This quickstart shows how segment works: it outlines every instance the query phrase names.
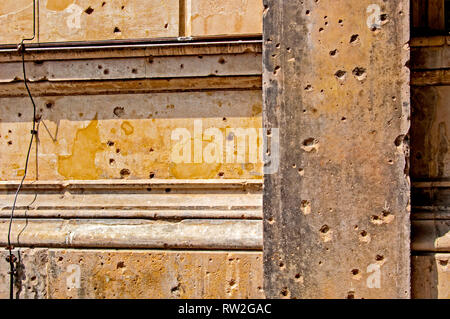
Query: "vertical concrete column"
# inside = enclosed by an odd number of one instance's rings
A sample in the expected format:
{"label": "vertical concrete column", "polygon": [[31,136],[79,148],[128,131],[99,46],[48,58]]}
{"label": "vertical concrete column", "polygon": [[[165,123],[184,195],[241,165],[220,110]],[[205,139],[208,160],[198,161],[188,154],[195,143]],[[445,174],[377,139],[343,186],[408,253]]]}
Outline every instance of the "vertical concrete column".
{"label": "vertical concrete column", "polygon": [[264,126],[270,130],[279,129],[279,145],[280,167],[276,173],[265,175],[264,206],[264,271],[266,297],[272,298],[410,298],[410,184],[408,174],[408,139],[410,108],[409,71],[406,65],[409,58],[409,0],[320,0],[288,1],[264,0],[264,72],[263,77],[264,107]]}

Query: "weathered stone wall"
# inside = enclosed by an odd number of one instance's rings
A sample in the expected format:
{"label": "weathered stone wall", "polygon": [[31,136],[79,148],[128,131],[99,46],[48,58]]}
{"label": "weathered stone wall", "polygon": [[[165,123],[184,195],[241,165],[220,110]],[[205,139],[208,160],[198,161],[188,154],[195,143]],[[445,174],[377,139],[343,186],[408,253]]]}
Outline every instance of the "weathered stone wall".
{"label": "weathered stone wall", "polygon": [[[155,0],[126,0],[122,1],[82,0],[39,0],[39,20],[37,20],[37,34],[35,42],[85,41],[157,38],[173,38],[181,36],[205,36],[257,34],[261,34],[262,24],[262,0]],[[33,36],[33,0],[4,0],[0,5],[0,44],[15,44],[20,42],[22,38]]]}
{"label": "weathered stone wall", "polygon": [[296,298],[406,298],[410,297],[409,217],[408,135],[410,114],[409,93],[409,71],[406,65],[409,58],[409,0],[384,1],[325,1],[284,1],[266,0],[264,18],[263,90],[264,98],[263,124],[269,129],[280,128],[280,171],[265,177],[264,202],[264,268],[265,292],[267,297]]}
{"label": "weathered stone wall", "polygon": [[450,269],[448,264],[450,257],[450,186],[449,182],[450,172],[449,132],[450,122],[450,74],[448,70],[450,66],[450,37],[432,37],[430,38],[417,38],[412,40],[412,76],[411,80],[412,88],[411,166],[412,192],[412,294],[413,298],[439,298],[446,299],[450,298]]}
{"label": "weathered stone wall", "polygon": [[[23,298],[262,298],[262,158],[250,162],[250,146],[243,149],[248,162],[193,162],[195,147],[191,147],[190,162],[175,163],[171,157],[174,147],[172,133],[178,128],[187,130],[192,135],[184,143],[195,143],[195,121],[200,122],[202,133],[209,128],[216,128],[227,140],[236,140],[232,154],[239,154],[237,136],[227,135],[230,128],[248,129],[255,132],[256,150],[262,145],[261,49],[260,42],[150,46],[135,48],[83,50],[29,50],[26,55],[29,85],[37,106],[38,142],[33,144],[26,182],[18,198],[11,238],[19,258],[19,273],[16,279],[16,296]],[[31,125],[32,106],[24,88],[20,54],[4,52],[0,56],[0,246],[6,246],[9,221],[15,191],[22,176]],[[7,298],[9,294],[8,264],[3,261],[0,266],[0,297]],[[200,135],[201,155],[212,140]],[[6,256],[3,250],[1,260]]]}
{"label": "weathered stone wall", "polygon": [[[262,283],[262,254],[258,252],[210,252],[131,250],[81,250],[59,249],[35,249],[20,249],[21,262],[18,271],[18,278],[15,284],[15,297],[21,299],[33,299],[50,298],[54,299],[107,298],[184,298],[263,298]],[[5,287],[9,287],[9,277],[0,276],[0,298],[7,298],[9,294]],[[9,268],[8,264],[0,263],[0,274],[6,273]],[[0,257],[4,259],[7,252],[1,252]]]}

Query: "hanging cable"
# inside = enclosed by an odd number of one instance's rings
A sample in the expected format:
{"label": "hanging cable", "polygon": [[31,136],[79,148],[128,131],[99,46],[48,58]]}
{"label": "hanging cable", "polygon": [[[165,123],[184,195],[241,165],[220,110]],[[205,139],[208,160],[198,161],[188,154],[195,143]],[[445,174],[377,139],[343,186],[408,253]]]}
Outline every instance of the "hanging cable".
{"label": "hanging cable", "polygon": [[[36,126],[36,105],[33,98],[28,85],[27,80],[25,62],[25,41],[31,41],[35,39],[36,35],[36,0],[33,0],[33,36],[30,38],[24,38],[18,46],[18,50],[21,54],[22,58],[22,64],[23,78],[24,84],[33,107],[33,112],[32,125],[31,136],[26,157],[24,172],[24,174],[16,191],[10,217],[8,232],[8,244],[7,248],[9,252],[9,256],[6,258],[10,265],[10,299],[14,299],[14,277],[16,273],[16,269],[15,264],[18,258],[12,253],[13,247],[11,244],[11,232],[15,209],[18,196],[22,188],[24,182],[27,175],[29,159],[35,135],[37,135]],[[38,3],[39,6],[39,0]]]}

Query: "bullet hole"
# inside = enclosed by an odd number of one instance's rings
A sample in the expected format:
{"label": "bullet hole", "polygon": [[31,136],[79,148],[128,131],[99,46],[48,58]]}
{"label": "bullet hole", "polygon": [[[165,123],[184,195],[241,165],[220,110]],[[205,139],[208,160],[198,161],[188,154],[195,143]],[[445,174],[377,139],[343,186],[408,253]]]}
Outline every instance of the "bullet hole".
{"label": "bullet hole", "polygon": [[388,162],[389,165],[391,165],[395,162],[391,159],[389,159]]}
{"label": "bullet hole", "polygon": [[280,262],[279,265],[280,268],[284,268],[285,266],[283,262]]}
{"label": "bullet hole", "polygon": [[18,117],[21,117],[22,115],[22,113],[18,113]]}
{"label": "bullet hole", "polygon": [[319,31],[320,33],[324,31],[324,28],[320,27],[322,28],[319,28]]}
{"label": "bullet hole", "polygon": [[218,63],[223,64],[227,63],[226,62],[226,61],[222,56],[218,61]]}
{"label": "bullet hole", "polygon": [[107,145],[111,147],[112,145],[113,147],[115,143],[113,141],[109,141],[108,140]]}
{"label": "bullet hole", "polygon": [[299,273],[298,272],[295,276],[295,280],[296,278],[297,280],[301,278],[299,277],[301,277]]}
{"label": "bullet hole", "polygon": [[117,27],[115,27],[113,32],[115,33],[119,33],[122,31]]}
{"label": "bullet hole", "polygon": [[355,299],[355,292],[351,291],[349,293],[348,291],[347,299]]}
{"label": "bullet hole", "polygon": [[311,202],[307,200],[303,200],[301,203],[301,208],[300,208],[302,213],[305,215],[309,215],[311,212]]}
{"label": "bullet hole", "polygon": [[94,9],[93,8],[89,6],[84,12],[89,15],[93,13],[94,11]]}
{"label": "bullet hole", "polygon": [[170,193],[171,192],[171,188],[166,188],[165,191],[166,193]]}
{"label": "bullet hole", "polygon": [[100,6],[104,7],[106,3],[107,2],[102,2],[102,5]]}
{"label": "bullet hole", "polygon": [[154,59],[151,55],[148,59],[148,61],[151,65],[152,63],[153,65]]}
{"label": "bullet hole", "polygon": [[448,264],[448,260],[439,260],[439,264],[444,267],[446,267]]}
{"label": "bullet hole", "polygon": [[382,22],[386,22],[388,18],[388,15],[386,14],[382,14],[380,15],[380,19]]}
{"label": "bullet hole", "polygon": [[184,68],[184,64],[181,64],[180,67],[182,70]]}
{"label": "bullet hole", "polygon": [[340,18],[338,21],[339,24],[342,24],[343,22],[342,18],[341,20]]}
{"label": "bullet hole", "polygon": [[224,176],[224,172],[219,172],[218,175],[219,177],[223,177]]}
{"label": "bullet hole", "polygon": [[125,6],[121,6],[121,10],[124,10]]}
{"label": "bullet hole", "polygon": [[114,115],[115,115],[120,118],[121,117],[123,116],[125,112],[124,113],[124,108],[122,107],[115,107],[113,111]]}
{"label": "bullet hole", "polygon": [[130,170],[128,169],[122,169],[120,172],[121,178],[124,178],[129,176],[130,174]]}
{"label": "bullet hole", "polygon": [[355,34],[351,36],[350,40],[350,44],[355,44],[359,39],[359,35],[357,34]]}
{"label": "bullet hole", "polygon": [[303,141],[303,143],[302,147],[301,147],[304,151],[309,152],[317,151],[319,146],[319,141],[314,138],[308,138]]}
{"label": "bullet hole", "polygon": [[106,69],[103,71],[104,75],[108,75],[109,73],[109,69]]}
{"label": "bullet hole", "polygon": [[155,177],[155,173],[153,172],[152,171],[149,175],[150,179],[153,179]]}
{"label": "bullet hole", "polygon": [[152,188],[147,188],[146,190],[149,192],[153,191],[152,190]]}
{"label": "bullet hole", "polygon": [[111,158],[110,160],[109,158],[109,164],[112,165],[115,163],[115,160]]}
{"label": "bullet hole", "polygon": [[137,74],[138,72],[139,71],[135,68],[133,68],[132,71],[133,74]]}
{"label": "bullet hole", "polygon": [[320,230],[320,232],[326,234],[324,233],[328,233],[329,229],[330,231],[329,226],[325,225],[323,225]]}
{"label": "bullet hole", "polygon": [[122,261],[121,261],[117,263],[116,269],[124,268],[125,266],[124,262]]}
{"label": "bullet hole", "polygon": [[384,260],[384,256],[382,255],[376,255],[376,260],[378,261],[380,261]]}
{"label": "bullet hole", "polygon": [[151,148],[150,147],[149,152],[153,152],[154,150],[155,149]]}
{"label": "bullet hole", "polygon": [[7,143],[8,145],[12,145],[12,141],[8,141]]}
{"label": "bullet hole", "polygon": [[168,23],[165,23],[164,28],[167,29],[168,27]]}
{"label": "bullet hole", "polygon": [[285,287],[281,290],[280,295],[283,297],[289,297],[290,293],[287,287]]}
{"label": "bullet hole", "polygon": [[199,59],[203,59],[203,56],[199,55],[198,57]]}
{"label": "bullet hole", "polygon": [[268,218],[268,223],[272,225],[273,223],[274,225],[274,219],[272,218]]}
{"label": "bullet hole", "polygon": [[227,118],[225,117],[223,117],[223,121],[227,121]]}
{"label": "bullet hole", "polygon": [[273,73],[274,73],[275,76],[281,68],[280,66],[276,66]]}
{"label": "bullet hole", "polygon": [[47,109],[51,109],[53,107],[53,103],[51,102],[47,102],[45,106],[46,106]]}
{"label": "bullet hole", "polygon": [[335,49],[329,52],[330,56],[336,56],[336,55],[338,51],[339,50]]}
{"label": "bullet hole", "polygon": [[342,117],[341,120],[342,121],[346,121],[346,117]]}
{"label": "bullet hole", "polygon": [[104,67],[102,65],[98,65],[98,69],[100,70]]}
{"label": "bullet hole", "polygon": [[310,14],[310,10],[306,10],[305,14],[306,12],[306,15],[308,15]]}
{"label": "bullet hole", "polygon": [[334,76],[340,80],[344,80],[346,76],[347,72],[343,70],[339,70],[333,75],[336,75]]}
{"label": "bullet hole", "polygon": [[359,270],[358,269],[354,269],[351,271],[353,276],[357,276],[359,274]]}
{"label": "bullet hole", "polygon": [[36,276],[32,276],[30,279],[32,280],[30,281],[35,281],[36,280]]}
{"label": "bullet hole", "polygon": [[276,46],[277,49],[279,49],[281,45],[279,44],[281,43],[277,43]]}
{"label": "bullet hole", "polygon": [[298,173],[300,176],[304,176],[304,169],[300,169],[302,168],[298,169]]}
{"label": "bullet hole", "polygon": [[59,262],[63,261],[63,257],[59,257],[58,260]]}
{"label": "bullet hole", "polygon": [[355,67],[352,72],[352,73],[357,79],[361,81],[365,79],[367,77],[367,73],[365,68],[359,67]]}
{"label": "bullet hole", "polygon": [[118,147],[116,150],[117,155],[119,152],[120,154],[120,149]]}
{"label": "bullet hole", "polygon": [[364,230],[360,232],[360,234],[362,237],[366,237],[368,235],[366,231]]}
{"label": "bullet hole", "polygon": [[304,89],[306,91],[312,91],[313,87],[312,89],[312,85],[308,84]]}
{"label": "bullet hole", "polygon": [[394,143],[396,147],[400,147],[403,143],[405,136],[406,135],[400,135],[395,139]]}

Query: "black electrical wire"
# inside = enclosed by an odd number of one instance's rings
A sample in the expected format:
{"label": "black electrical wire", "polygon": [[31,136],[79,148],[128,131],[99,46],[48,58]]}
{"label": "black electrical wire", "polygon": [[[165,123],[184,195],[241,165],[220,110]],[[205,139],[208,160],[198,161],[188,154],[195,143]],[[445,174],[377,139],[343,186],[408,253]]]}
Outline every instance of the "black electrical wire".
{"label": "black electrical wire", "polygon": [[18,187],[15,194],[14,201],[12,206],[9,224],[8,235],[8,244],[9,258],[6,259],[10,265],[10,299],[14,299],[14,285],[15,265],[16,257],[13,255],[12,250],[13,248],[11,244],[11,232],[15,209],[18,196],[21,190],[26,177],[27,176],[28,166],[31,150],[34,139],[34,137],[37,133],[36,128],[36,105],[33,98],[28,85],[27,80],[25,62],[25,46],[24,41],[31,41],[35,39],[36,33],[36,0],[33,0],[33,36],[30,38],[22,40],[18,48],[21,53],[22,57],[23,80],[29,97],[33,106],[33,114],[31,136],[29,144],[25,163],[24,174]]}

